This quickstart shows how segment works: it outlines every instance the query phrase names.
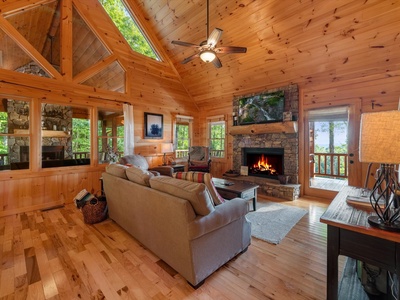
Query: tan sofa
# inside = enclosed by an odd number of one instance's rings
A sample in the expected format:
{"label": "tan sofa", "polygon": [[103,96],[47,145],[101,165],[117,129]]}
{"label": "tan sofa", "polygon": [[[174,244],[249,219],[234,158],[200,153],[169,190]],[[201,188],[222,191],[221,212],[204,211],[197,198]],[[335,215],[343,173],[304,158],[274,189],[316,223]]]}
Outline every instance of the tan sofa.
{"label": "tan sofa", "polygon": [[201,285],[208,276],[238,254],[245,251],[250,244],[251,238],[251,227],[245,216],[248,211],[248,206],[245,200],[237,198],[215,206],[212,197],[205,184],[182,180],[165,176],[153,176],[150,172],[134,167],[127,168],[121,165],[109,165],[103,175],[104,190],[106,194],[110,218],[126,230],[136,239],[179,273],[195,288]]}

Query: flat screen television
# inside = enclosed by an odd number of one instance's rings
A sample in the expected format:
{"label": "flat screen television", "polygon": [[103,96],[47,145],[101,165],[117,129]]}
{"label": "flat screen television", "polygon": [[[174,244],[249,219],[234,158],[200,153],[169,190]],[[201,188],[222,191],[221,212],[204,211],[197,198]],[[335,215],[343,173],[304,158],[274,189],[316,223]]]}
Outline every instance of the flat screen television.
{"label": "flat screen television", "polygon": [[285,102],[284,91],[278,91],[276,92],[272,92],[259,94],[247,97],[240,98],[238,101],[238,122],[240,125],[253,124],[283,121],[284,103]]}

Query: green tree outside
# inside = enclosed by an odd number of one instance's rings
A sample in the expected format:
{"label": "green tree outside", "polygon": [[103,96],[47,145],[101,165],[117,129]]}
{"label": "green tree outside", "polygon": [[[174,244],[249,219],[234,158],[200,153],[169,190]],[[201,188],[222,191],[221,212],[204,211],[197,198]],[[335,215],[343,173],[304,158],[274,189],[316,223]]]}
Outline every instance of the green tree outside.
{"label": "green tree outside", "polygon": [[156,60],[160,60],[159,59],[147,40],[142,33],[128,10],[122,0],[98,0],[102,5],[114,23],[126,40],[133,50]]}
{"label": "green tree outside", "polygon": [[[0,112],[0,133],[6,133],[8,132],[7,127],[7,113],[5,112]],[[8,153],[7,138],[8,137],[0,137],[0,153],[2,154],[6,154]]]}
{"label": "green tree outside", "polygon": [[73,118],[72,121],[72,148],[73,152],[89,152],[90,154],[90,120],[88,119],[81,119]]}
{"label": "green tree outside", "polygon": [[[314,135],[316,141],[319,135],[329,135],[329,141],[328,145],[320,145],[316,142],[314,146],[314,153],[322,153],[343,154],[347,154],[348,150],[347,137],[346,142],[338,144],[335,141],[335,136],[342,135],[347,135],[347,129],[348,121],[327,121],[325,122],[318,122],[320,126],[315,130]],[[337,170],[339,164],[339,174],[333,174],[334,175],[340,175],[345,176],[347,171],[345,167],[345,162],[342,156],[339,160],[336,156],[331,160],[329,159],[325,160],[323,156],[320,156],[321,161],[315,160],[315,171],[323,173],[332,174],[332,171],[333,170]]]}
{"label": "green tree outside", "polygon": [[176,149],[179,150],[189,150],[189,125],[187,124],[177,124],[176,127],[177,147]]}
{"label": "green tree outside", "polygon": [[[212,155],[216,155],[218,157],[224,157],[225,143],[225,123],[223,123],[217,122],[219,123],[211,123],[210,126],[210,147]],[[215,151],[213,153],[213,150],[217,150]]]}

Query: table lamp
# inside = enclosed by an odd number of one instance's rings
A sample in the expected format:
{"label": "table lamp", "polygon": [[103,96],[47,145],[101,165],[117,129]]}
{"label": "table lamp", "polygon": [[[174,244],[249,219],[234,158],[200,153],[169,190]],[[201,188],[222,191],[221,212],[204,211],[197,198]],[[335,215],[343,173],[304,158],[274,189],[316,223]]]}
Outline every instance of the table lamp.
{"label": "table lamp", "polygon": [[170,153],[173,152],[173,144],[171,143],[162,143],[161,146],[161,152],[163,153],[163,157],[162,162],[163,160],[163,166],[166,166],[167,164],[167,162],[166,153]]}
{"label": "table lamp", "polygon": [[379,163],[380,167],[377,172],[377,176],[376,181],[370,195],[370,203],[376,214],[369,216],[368,221],[370,225],[386,230],[393,231],[400,231],[400,224],[399,220],[400,214],[400,196],[399,183],[396,174],[395,165],[400,164],[400,111],[383,111],[385,112],[367,113],[362,114],[361,118],[360,139],[359,158],[361,162],[374,163]]}

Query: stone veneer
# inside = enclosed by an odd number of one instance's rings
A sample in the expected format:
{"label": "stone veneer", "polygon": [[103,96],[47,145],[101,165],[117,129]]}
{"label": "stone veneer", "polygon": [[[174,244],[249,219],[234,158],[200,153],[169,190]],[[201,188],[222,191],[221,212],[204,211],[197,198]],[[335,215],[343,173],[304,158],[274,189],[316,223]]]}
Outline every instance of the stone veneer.
{"label": "stone veneer", "polygon": [[[263,147],[268,148],[284,148],[284,175],[288,176],[288,185],[280,185],[278,180],[252,176],[240,176],[240,180],[251,181],[260,185],[259,191],[266,195],[291,200],[297,199],[300,193],[300,185],[298,184],[299,176],[299,142],[298,133],[266,133],[268,134],[245,135],[235,135],[233,139],[233,169],[239,172],[242,161],[242,147],[255,148]],[[280,88],[261,92],[263,93],[285,90],[285,112],[292,112],[292,120],[298,120],[299,95],[297,85],[291,85]],[[244,96],[234,97],[233,104],[234,113],[238,111],[238,99]],[[265,126],[269,126],[266,122]],[[245,95],[246,97],[252,95]]]}
{"label": "stone veneer", "polygon": [[[52,130],[55,125],[57,130],[72,131],[72,110],[70,106],[66,106],[50,104],[42,104],[42,119],[43,129],[47,129]],[[7,102],[8,126],[8,132],[14,133],[14,129],[29,129],[29,103],[24,101],[14,100],[8,99]],[[29,138],[23,137],[8,137],[9,157],[9,162],[11,163],[25,161],[21,160],[20,147],[23,146],[29,146]],[[65,146],[64,159],[73,159],[72,146],[72,137],[42,137],[42,146]]]}

